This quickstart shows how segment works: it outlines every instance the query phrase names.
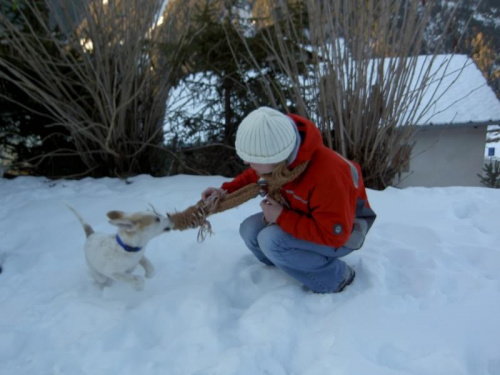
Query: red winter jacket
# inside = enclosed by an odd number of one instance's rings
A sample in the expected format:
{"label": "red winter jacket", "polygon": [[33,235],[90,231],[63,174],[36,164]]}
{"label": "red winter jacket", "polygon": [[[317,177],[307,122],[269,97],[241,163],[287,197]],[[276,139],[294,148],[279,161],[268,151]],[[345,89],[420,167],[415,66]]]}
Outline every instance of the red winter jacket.
{"label": "red winter jacket", "polygon": [[[290,114],[289,116],[295,123],[301,137],[301,144],[296,158],[289,167],[293,168],[305,161],[309,161],[308,167],[298,178],[282,186],[281,193],[287,204],[278,218],[277,223],[284,231],[300,239],[337,248],[343,246],[350,236],[356,212],[358,197],[369,208],[367,197],[360,169],[358,165],[345,159],[337,153],[324,146],[320,132],[312,122],[300,116]],[[236,191],[244,186],[258,181],[259,177],[253,169],[249,168],[236,177],[230,182],[224,183],[221,187],[229,193]]]}

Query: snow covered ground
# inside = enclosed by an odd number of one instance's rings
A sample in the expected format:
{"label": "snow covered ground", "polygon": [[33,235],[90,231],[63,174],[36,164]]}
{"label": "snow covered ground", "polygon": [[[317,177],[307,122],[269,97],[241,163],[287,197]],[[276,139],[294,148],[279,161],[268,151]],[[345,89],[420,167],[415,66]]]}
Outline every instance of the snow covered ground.
{"label": "snow covered ground", "polygon": [[230,211],[212,216],[211,221],[215,234],[202,243],[197,243],[195,230],[169,233],[150,241],[146,253],[156,267],[156,275],[140,293],[119,282],[100,290],[88,275],[83,255],[84,232],[76,219],[62,202],[69,201],[98,231],[113,232],[104,214],[110,209],[145,210],[150,202],[160,211],[180,211],[195,203],[206,186],[219,186],[225,178],[181,176],[165,178],[138,176],[128,183],[115,179],[85,179],[81,181],[56,181],[27,177],[0,181],[0,262],[4,270],[0,275],[0,375],[86,374],[231,375],[330,375],[453,374],[500,375],[500,191],[483,188],[412,188],[401,190],[369,191],[369,198],[379,216],[362,250],[343,258],[358,271],[354,283],[339,295],[319,295],[304,291],[299,284],[276,269],[262,265],[250,255],[238,235],[239,222],[259,209],[258,198]]}

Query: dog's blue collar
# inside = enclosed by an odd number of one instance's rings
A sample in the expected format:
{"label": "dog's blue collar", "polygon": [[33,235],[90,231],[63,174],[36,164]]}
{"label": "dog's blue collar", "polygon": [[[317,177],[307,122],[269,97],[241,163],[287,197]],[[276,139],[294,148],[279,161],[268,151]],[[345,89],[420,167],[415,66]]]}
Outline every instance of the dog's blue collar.
{"label": "dog's blue collar", "polygon": [[133,247],[126,244],[122,241],[118,234],[116,236],[116,240],[117,242],[125,251],[130,252],[138,252],[143,248],[139,247]]}

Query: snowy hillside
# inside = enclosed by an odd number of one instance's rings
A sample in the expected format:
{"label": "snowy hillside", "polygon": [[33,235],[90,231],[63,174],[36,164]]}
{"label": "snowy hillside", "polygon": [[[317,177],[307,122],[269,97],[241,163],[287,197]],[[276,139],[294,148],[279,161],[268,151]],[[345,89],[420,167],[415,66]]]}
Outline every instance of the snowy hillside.
{"label": "snowy hillside", "polygon": [[500,375],[500,233],[499,229],[500,191],[481,188],[414,188],[403,190],[368,191],[372,205],[379,216],[363,248],[343,259],[357,270],[356,281],[341,294],[331,295],[312,294],[276,269],[262,265],[249,254],[238,234],[239,222],[259,209],[259,198],[230,211],[212,216],[211,221],[215,234],[202,243],[196,242],[196,230],[168,233],[151,241],[146,251],[156,268],[156,275],[140,293],[119,282],[100,290],[88,275],[83,254],[84,232],[63,201],[69,201],[98,231],[113,232],[104,214],[110,209],[145,210],[150,202],[158,211],[179,211],[196,202],[205,186],[219,186],[224,178],[180,176],[163,178],[140,176],[130,180],[130,184],[114,179],[90,179],[52,182],[42,178],[0,179],[0,262],[4,268],[0,278],[0,375],[64,374],[73,375],[150,375],[256,375],[260,374],[285,375],[453,374]]}

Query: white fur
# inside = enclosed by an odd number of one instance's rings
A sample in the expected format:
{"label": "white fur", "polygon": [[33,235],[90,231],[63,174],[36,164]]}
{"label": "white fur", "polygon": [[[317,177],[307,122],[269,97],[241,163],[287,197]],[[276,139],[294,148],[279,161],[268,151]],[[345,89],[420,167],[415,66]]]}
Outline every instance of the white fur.
{"label": "white fur", "polygon": [[154,268],[150,261],[144,256],[146,243],[153,238],[171,229],[174,225],[168,217],[149,212],[139,212],[131,214],[127,214],[121,211],[111,211],[107,213],[111,224],[118,227],[118,234],[124,244],[133,247],[141,247],[141,251],[133,252],[125,251],[116,240],[116,234],[96,233],[82,218],[75,209],[68,205],[71,211],[77,216],[85,230],[87,237],[85,245],[85,257],[92,276],[99,284],[105,285],[112,280],[127,282],[137,290],[143,289],[145,281],[144,277],[132,273],[139,263],[144,268],[146,279],[154,276]]}

